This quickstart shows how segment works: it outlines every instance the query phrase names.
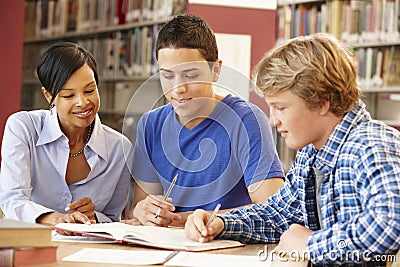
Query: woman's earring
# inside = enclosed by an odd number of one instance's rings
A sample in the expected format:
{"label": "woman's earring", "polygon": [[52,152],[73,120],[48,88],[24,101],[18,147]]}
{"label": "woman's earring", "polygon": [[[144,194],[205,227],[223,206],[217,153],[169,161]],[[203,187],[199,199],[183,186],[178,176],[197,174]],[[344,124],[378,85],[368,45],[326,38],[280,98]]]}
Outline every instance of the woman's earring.
{"label": "woman's earring", "polygon": [[51,116],[52,114],[52,110],[55,105],[53,104],[52,103],[49,107],[50,113]]}
{"label": "woman's earring", "polygon": [[213,82],[217,81],[219,76],[217,72],[216,74],[215,71],[212,76],[212,78]]}

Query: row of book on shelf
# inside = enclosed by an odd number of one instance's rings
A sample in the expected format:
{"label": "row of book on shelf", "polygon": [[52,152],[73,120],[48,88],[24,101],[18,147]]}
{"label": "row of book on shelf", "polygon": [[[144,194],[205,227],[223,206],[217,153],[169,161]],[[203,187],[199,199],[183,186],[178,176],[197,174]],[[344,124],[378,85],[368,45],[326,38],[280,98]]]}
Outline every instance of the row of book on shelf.
{"label": "row of book on shelf", "polygon": [[[147,77],[153,74],[157,71],[157,66],[154,52],[155,48],[155,44],[158,32],[161,25],[157,24],[150,26],[137,27],[130,30],[122,31],[117,31],[107,36],[102,36],[77,40],[76,42],[83,46],[93,54],[98,64],[98,73],[101,78],[134,77]],[[43,50],[50,44],[46,43],[39,44],[27,44],[24,46],[23,79],[26,80],[34,79],[36,75],[35,73],[40,54],[37,49]]]}
{"label": "row of book on shelf", "polygon": [[355,51],[355,56],[358,63],[358,75],[361,88],[373,88],[397,86],[400,86],[400,49],[393,46],[387,47],[376,47],[360,48]]}
{"label": "row of book on shelf", "polygon": [[277,26],[278,24],[277,40],[286,40],[290,38],[320,32],[327,32],[340,38],[345,42],[350,43],[375,42],[393,42],[399,40],[399,31],[398,27],[399,13],[398,15],[399,5],[398,0],[372,0],[368,1],[360,0],[333,0],[329,1],[317,1],[296,4],[295,6],[292,1],[285,1],[281,2],[277,12],[278,19]]}
{"label": "row of book on shelf", "polygon": [[165,19],[175,14],[183,13],[186,7],[186,0],[27,0],[25,3],[25,38],[34,38],[56,36],[69,32],[76,32],[81,33],[92,30],[101,29],[118,25],[148,21],[161,20]]}
{"label": "row of book on shelf", "polygon": [[[394,46],[384,45],[390,43],[400,43],[398,27],[399,17],[398,10],[399,0],[373,0],[369,1],[355,0],[333,0],[331,1],[315,1],[311,2],[299,1],[302,3],[294,4],[297,1],[281,1],[277,11],[278,21],[277,42],[299,36],[320,32],[326,32],[334,35],[355,48],[354,53],[358,66],[358,71],[361,88],[374,88],[396,86],[400,86],[400,50]],[[373,47],[366,47],[365,43],[373,43]],[[357,47],[361,43],[365,45]]]}

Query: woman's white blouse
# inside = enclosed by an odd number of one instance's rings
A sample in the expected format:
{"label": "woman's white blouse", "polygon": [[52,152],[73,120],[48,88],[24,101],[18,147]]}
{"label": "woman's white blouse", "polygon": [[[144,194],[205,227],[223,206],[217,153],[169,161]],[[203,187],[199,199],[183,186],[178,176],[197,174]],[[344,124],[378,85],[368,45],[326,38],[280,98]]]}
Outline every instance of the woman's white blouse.
{"label": "woman's white blouse", "polygon": [[68,186],[66,182],[66,170],[69,157],[69,150],[68,139],[60,129],[55,107],[52,114],[47,110],[23,111],[15,113],[8,118],[4,132],[1,153],[2,159],[0,173],[0,206],[3,211],[5,218],[33,222],[42,214],[55,211],[63,213],[66,205],[83,197],[90,197],[95,205],[96,216],[99,222],[118,221],[128,199],[129,182],[131,177],[127,162],[131,158],[132,146],[128,139],[120,133],[102,124],[98,116],[96,116],[92,134],[84,152],[91,170],[88,176],[84,179]]}

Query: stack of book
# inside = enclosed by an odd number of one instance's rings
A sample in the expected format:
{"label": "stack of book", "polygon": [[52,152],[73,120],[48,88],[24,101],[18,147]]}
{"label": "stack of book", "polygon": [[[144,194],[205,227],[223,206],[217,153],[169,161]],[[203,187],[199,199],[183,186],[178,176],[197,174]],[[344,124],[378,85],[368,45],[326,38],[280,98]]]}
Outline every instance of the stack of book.
{"label": "stack of book", "polygon": [[56,263],[57,261],[56,257],[57,247],[51,245],[51,236],[52,228],[50,227],[38,224],[33,224],[14,220],[0,219],[0,266],[26,266],[47,264]]}

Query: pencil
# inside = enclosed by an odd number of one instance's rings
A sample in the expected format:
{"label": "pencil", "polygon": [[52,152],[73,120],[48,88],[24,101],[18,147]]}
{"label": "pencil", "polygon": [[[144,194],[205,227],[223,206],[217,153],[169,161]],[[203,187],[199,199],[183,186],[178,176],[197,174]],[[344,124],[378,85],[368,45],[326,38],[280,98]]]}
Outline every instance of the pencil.
{"label": "pencil", "polygon": [[[164,202],[166,201],[170,194],[175,184],[178,177],[178,172],[173,179],[167,191],[164,196],[163,201]],[[160,213],[162,209],[160,206],[155,216],[156,220],[160,215]]]}
{"label": "pencil", "polygon": [[210,227],[209,226],[215,218],[221,206],[221,204],[217,204],[217,205],[211,215],[206,225],[206,228]]}

